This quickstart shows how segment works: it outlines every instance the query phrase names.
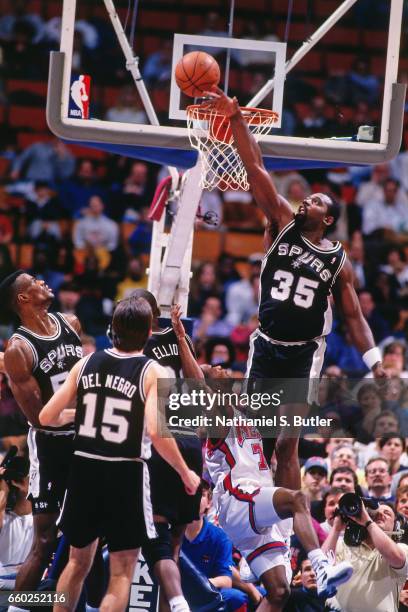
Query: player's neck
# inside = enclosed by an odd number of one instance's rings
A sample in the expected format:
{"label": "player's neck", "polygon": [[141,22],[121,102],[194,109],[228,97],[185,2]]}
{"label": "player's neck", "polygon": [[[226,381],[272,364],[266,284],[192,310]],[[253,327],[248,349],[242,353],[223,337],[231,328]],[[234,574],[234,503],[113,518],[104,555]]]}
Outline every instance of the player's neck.
{"label": "player's neck", "polygon": [[20,313],[20,318],[22,325],[34,333],[46,336],[51,336],[55,334],[57,329],[55,322],[49,315],[47,307],[41,308],[41,309],[29,311],[31,312]]}
{"label": "player's neck", "polygon": [[161,329],[157,318],[154,318],[152,322],[152,331],[155,332],[159,331]]}
{"label": "player's neck", "polygon": [[317,229],[313,230],[302,229],[301,232],[302,236],[303,236],[313,244],[319,247],[323,246],[325,242],[324,236],[321,229]]}
{"label": "player's neck", "polygon": [[139,350],[129,351],[122,351],[115,347],[114,346],[111,350],[119,355],[130,356],[136,356],[143,355],[143,349]]}

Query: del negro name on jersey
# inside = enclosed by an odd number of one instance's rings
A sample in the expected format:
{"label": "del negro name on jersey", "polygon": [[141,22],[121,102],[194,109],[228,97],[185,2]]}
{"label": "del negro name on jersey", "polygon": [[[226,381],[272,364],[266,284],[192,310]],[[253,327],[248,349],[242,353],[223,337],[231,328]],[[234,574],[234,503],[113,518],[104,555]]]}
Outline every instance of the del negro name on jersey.
{"label": "del negro name on jersey", "polygon": [[129,398],[133,397],[138,387],[130,381],[121,376],[108,374],[101,380],[102,376],[98,373],[92,373],[81,376],[81,383],[84,389],[103,387],[115,390]]}

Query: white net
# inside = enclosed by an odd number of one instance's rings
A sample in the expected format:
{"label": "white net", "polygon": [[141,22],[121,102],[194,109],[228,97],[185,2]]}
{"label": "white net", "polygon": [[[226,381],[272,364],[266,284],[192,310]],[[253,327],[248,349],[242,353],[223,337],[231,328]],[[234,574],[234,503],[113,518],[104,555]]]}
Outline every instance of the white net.
{"label": "white net", "polygon": [[[228,189],[248,191],[249,187],[246,170],[235,146],[229,119],[213,109],[204,109],[198,105],[192,105],[187,108],[187,124],[190,142],[193,148],[199,151],[202,161],[203,170],[201,180],[201,187],[210,190],[217,187],[223,191]],[[256,140],[268,133],[278,118],[277,112],[253,108],[242,108],[242,113],[250,129]]]}

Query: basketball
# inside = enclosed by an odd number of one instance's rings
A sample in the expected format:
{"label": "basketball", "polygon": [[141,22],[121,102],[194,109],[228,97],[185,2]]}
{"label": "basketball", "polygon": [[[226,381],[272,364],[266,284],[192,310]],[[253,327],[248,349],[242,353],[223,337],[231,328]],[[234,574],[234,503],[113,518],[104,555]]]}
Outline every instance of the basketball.
{"label": "basketball", "polygon": [[178,86],[187,96],[194,97],[202,96],[203,92],[207,91],[214,85],[218,85],[220,78],[220,69],[216,60],[210,55],[201,51],[193,51],[183,56],[176,66],[175,73],[175,78]]}

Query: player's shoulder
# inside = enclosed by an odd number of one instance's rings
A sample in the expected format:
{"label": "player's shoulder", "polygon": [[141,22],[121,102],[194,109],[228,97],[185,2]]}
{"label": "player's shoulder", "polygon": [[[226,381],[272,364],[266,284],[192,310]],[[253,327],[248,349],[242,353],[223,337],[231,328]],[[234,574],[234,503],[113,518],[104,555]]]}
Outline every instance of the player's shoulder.
{"label": "player's shoulder", "polygon": [[56,313],[52,313],[61,319],[64,322],[80,337],[82,331],[80,322],[77,316],[73,314],[69,313],[62,313],[58,312]]}

